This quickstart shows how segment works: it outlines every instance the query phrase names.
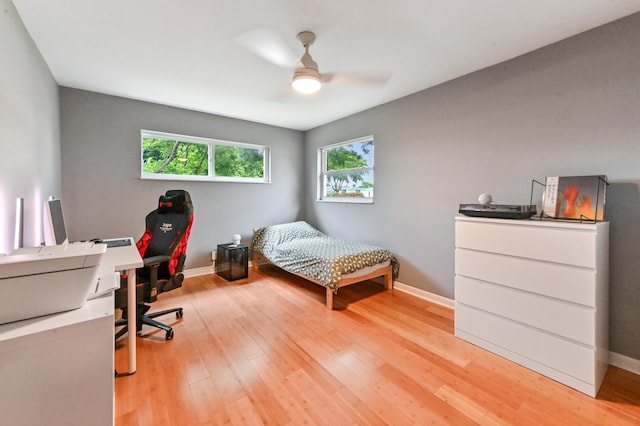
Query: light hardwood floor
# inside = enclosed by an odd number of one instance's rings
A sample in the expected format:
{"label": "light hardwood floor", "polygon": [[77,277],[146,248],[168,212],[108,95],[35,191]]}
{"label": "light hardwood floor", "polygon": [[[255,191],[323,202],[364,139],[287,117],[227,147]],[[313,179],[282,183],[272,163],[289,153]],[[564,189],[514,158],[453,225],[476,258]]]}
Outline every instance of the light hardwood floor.
{"label": "light hardwood floor", "polygon": [[[164,342],[164,333],[145,327],[138,341],[137,374],[116,379],[116,425],[323,425],[368,424],[380,425],[439,424],[454,425],[477,424],[611,425],[640,424],[640,377],[611,366],[596,400],[463,341],[453,336],[453,311],[395,290],[385,291],[382,286],[368,281],[341,289],[335,299],[336,310],[328,311],[324,304],[324,289],[270,266],[261,266],[261,272],[251,271],[249,279],[230,283],[215,275],[187,278],[182,288],[160,296],[152,308],[183,306],[184,319],[168,315],[163,319],[174,326],[175,338]],[[116,342],[116,368],[126,370],[126,338]]]}

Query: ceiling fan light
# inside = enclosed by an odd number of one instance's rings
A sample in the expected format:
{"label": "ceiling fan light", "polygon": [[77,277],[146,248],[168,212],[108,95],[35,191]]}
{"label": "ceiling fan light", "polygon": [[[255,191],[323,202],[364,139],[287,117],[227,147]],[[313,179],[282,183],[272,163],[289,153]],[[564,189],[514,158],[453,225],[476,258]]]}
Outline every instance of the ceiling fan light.
{"label": "ceiling fan light", "polygon": [[321,84],[318,72],[310,72],[305,69],[301,70],[297,70],[293,78],[292,82],[292,86],[297,92],[305,94],[311,94],[316,92],[321,88]]}

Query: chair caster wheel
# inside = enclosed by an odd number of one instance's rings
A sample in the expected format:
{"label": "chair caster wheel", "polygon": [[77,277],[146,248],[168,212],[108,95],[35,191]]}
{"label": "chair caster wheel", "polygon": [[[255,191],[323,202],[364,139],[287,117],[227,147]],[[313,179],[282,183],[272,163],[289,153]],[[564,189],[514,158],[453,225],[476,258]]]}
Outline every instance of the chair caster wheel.
{"label": "chair caster wheel", "polygon": [[176,318],[178,318],[178,319],[183,317],[183,311],[181,310],[177,311],[176,312]]}
{"label": "chair caster wheel", "polygon": [[166,338],[167,342],[168,340],[172,340],[174,336],[174,334],[173,330],[170,330],[166,332]]}

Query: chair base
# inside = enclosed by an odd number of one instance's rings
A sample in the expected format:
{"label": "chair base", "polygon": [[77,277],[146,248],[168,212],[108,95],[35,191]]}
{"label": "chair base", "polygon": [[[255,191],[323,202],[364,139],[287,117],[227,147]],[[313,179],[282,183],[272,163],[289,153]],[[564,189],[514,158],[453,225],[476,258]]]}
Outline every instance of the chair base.
{"label": "chair base", "polygon": [[[164,330],[166,333],[165,337],[167,341],[173,339],[173,335],[174,335],[172,327],[155,320],[154,318],[175,312],[177,318],[183,318],[183,308],[181,307],[164,310],[148,314],[146,313],[151,307],[147,305],[139,305],[137,318],[136,319],[136,331],[141,331],[143,323],[144,324]],[[115,322],[115,327],[122,326],[122,327],[115,335],[115,341],[128,332],[128,321],[126,311],[127,310],[123,309],[123,318]]]}

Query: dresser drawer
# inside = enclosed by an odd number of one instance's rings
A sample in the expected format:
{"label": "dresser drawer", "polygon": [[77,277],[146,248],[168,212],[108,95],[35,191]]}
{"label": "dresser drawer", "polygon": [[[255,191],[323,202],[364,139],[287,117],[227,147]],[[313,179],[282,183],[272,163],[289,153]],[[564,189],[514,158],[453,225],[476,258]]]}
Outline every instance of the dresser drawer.
{"label": "dresser drawer", "polygon": [[456,301],[508,319],[514,321],[591,346],[596,346],[595,323],[596,309],[564,302],[556,299],[537,296],[533,294],[456,275],[455,282],[455,295]]}
{"label": "dresser drawer", "polygon": [[456,221],[455,240],[456,247],[520,257],[590,268],[596,268],[596,253],[594,249],[596,241],[595,225],[580,225],[574,224],[570,227],[521,225],[514,221],[475,222],[471,221]]}
{"label": "dresser drawer", "polygon": [[[589,384],[594,384],[596,380],[596,352],[592,348],[567,341],[559,337],[480,311],[457,302],[455,310],[455,328],[497,346],[518,356],[516,362],[523,357],[534,362],[523,364],[530,368],[536,369],[534,364],[539,364]],[[508,358],[508,354],[502,354]]]}
{"label": "dresser drawer", "polygon": [[509,256],[463,249],[455,249],[455,270],[456,274],[506,286],[587,306],[594,307],[596,300],[596,270]]}

